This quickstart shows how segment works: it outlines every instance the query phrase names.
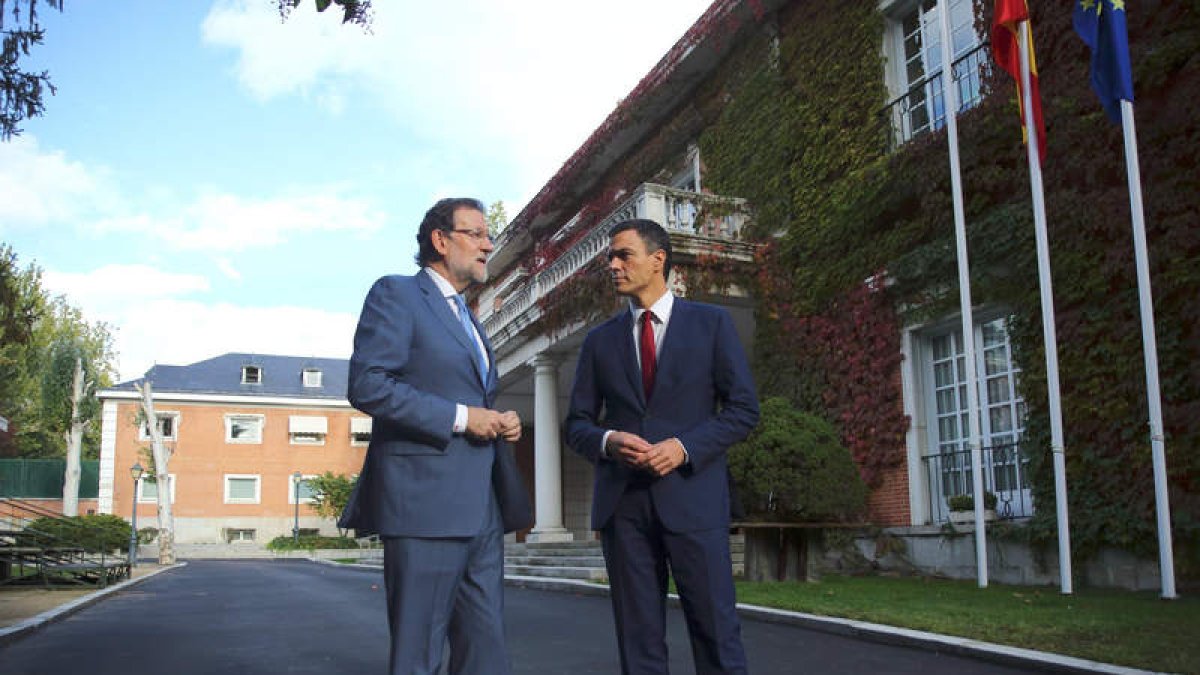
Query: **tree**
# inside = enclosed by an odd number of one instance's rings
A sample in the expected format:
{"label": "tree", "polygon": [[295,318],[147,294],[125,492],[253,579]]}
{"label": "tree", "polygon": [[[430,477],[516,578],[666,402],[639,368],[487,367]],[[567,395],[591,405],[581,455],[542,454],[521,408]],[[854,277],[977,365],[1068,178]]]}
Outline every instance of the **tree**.
{"label": "tree", "polygon": [[[91,383],[89,391],[111,385],[115,371],[115,353],[112,336],[106,324],[88,322],[79,309],[71,305],[61,296],[50,296],[38,285],[27,288],[39,314],[26,345],[0,347],[0,362],[9,381],[2,385],[8,396],[9,410],[16,421],[15,454],[25,457],[62,457],[67,449],[64,433],[70,425],[70,402],[74,363],[71,353],[82,359],[81,368]],[[96,458],[99,446],[99,427],[85,424],[81,437],[82,451],[88,458]],[[98,404],[94,407],[85,406],[86,420],[98,415]]]}
{"label": "tree", "polygon": [[63,516],[78,516],[78,493],[80,478],[83,435],[98,415],[100,407],[95,395],[95,373],[85,372],[85,358],[89,369],[95,367],[81,342],[68,338],[61,338],[52,346],[48,367],[43,373],[42,406],[45,418],[52,431],[62,433],[66,455],[63,491]]}
{"label": "tree", "polygon": [[29,354],[34,351],[30,344],[34,337],[35,328],[46,314],[46,295],[41,286],[41,270],[32,264],[24,269],[19,268],[16,254],[7,245],[0,245],[0,413],[10,421],[11,439],[6,439],[5,447],[0,447],[0,456],[21,455],[18,435],[33,412],[35,399],[32,395],[36,390],[31,374]]}
{"label": "tree", "polygon": [[173,542],[173,513],[170,497],[168,464],[174,449],[165,444],[154,407],[151,381],[146,380],[133,385],[141,396],[141,416],[134,420],[135,425],[139,425],[144,421],[150,438],[153,461],[152,473],[158,486],[159,556],[159,564],[168,565],[176,563]]}
{"label": "tree", "polygon": [[[314,508],[321,517],[337,519],[344,509],[356,484],[357,479],[328,471],[321,475],[306,479],[307,483],[313,492]],[[342,537],[346,536],[346,531],[339,527],[339,533]]]}
{"label": "tree", "polygon": [[[354,23],[365,28],[369,26],[372,20],[371,11],[371,0],[313,0],[318,12],[323,12],[332,5],[338,5],[343,10],[343,23]],[[277,0],[281,18],[286,20],[293,9],[301,4],[302,0]]]}
{"label": "tree", "polygon": [[508,226],[508,219],[503,201],[496,201],[488,207],[486,217],[488,224],[489,234],[494,237],[500,234]]}
{"label": "tree", "polygon": [[40,271],[31,266],[27,271],[22,272],[18,264],[16,254],[8,244],[0,244],[0,345],[25,344],[29,340],[33,325],[38,315],[36,302],[32,299],[29,290],[31,285],[40,285]]}
{"label": "tree", "polygon": [[771,397],[762,401],[760,423],[748,438],[730,449],[728,460],[731,473],[738,487],[749,517],[757,520],[811,522],[852,520],[860,516],[865,507],[866,487],[848,449],[840,442],[837,432],[829,422],[817,416],[797,410],[785,398]]}
{"label": "tree", "polygon": [[[43,97],[45,92],[56,93],[47,72],[25,72],[19,66],[20,58],[29,56],[31,48],[42,43],[44,31],[39,23],[37,12],[38,0],[14,0],[11,8],[12,28],[6,28],[5,20],[8,13],[4,2],[0,0],[0,34],[3,44],[0,54],[0,141],[7,141],[21,132],[19,125],[23,119],[42,115],[44,111]],[[42,0],[45,4],[62,12],[63,0]]]}

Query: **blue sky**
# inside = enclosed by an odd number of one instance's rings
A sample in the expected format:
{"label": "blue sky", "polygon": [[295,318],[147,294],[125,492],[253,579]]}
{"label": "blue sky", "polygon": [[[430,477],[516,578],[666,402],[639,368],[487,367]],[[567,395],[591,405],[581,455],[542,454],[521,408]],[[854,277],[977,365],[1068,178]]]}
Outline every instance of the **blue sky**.
{"label": "blue sky", "polygon": [[707,0],[611,0],[602,4],[530,0],[411,3],[377,0],[372,31],[340,24],[335,11],[317,15],[308,0],[282,25],[272,0],[192,2],[73,0],[61,14],[45,7],[40,12],[47,39],[26,65],[48,70],[59,93],[46,101],[46,116],[25,122],[23,135],[0,146],[0,240],[14,247],[22,264],[38,263],[48,287],[114,329],[121,379],[135,378],[155,363],[185,364],[230,351],[347,357],[363,294],[381,274],[414,272],[415,227],[432,201],[445,196],[476,196],[488,204],[501,199],[514,216],[707,7]]}

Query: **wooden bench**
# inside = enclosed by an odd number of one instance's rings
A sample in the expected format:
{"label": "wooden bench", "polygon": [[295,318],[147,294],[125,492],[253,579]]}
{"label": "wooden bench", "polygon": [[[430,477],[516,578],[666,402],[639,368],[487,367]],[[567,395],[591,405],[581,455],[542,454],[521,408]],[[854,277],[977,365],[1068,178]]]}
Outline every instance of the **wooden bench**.
{"label": "wooden bench", "polygon": [[733,522],[732,527],[741,529],[744,534],[744,560],[745,578],[750,581],[815,581],[819,579],[818,562],[824,553],[821,534],[822,530],[835,529],[855,529],[866,527],[865,523],[756,522]]}
{"label": "wooden bench", "polygon": [[48,563],[41,565],[42,580],[45,585],[50,585],[50,577],[54,577],[75,584],[92,584],[104,589],[112,581],[119,581],[130,577],[130,567],[128,561],[114,559],[110,561],[88,561],[61,563]]}
{"label": "wooden bench", "polygon": [[[0,585],[39,583],[48,587],[62,583],[96,585],[103,588],[113,581],[130,577],[131,571],[127,558],[87,553],[83,548],[67,546],[53,547],[2,546],[0,552]],[[32,574],[22,573],[17,577],[13,573],[14,567],[31,569]]]}

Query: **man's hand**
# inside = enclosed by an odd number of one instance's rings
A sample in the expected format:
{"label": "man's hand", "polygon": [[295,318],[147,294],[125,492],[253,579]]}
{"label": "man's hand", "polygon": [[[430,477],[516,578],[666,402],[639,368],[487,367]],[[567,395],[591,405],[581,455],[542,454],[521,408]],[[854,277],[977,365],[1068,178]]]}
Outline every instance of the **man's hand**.
{"label": "man's hand", "polygon": [[468,437],[479,440],[490,441],[502,435],[506,426],[503,415],[496,411],[484,408],[467,407],[467,421],[465,433]]}
{"label": "man's hand", "polygon": [[500,433],[503,438],[509,442],[514,443],[520,439],[522,432],[521,421],[517,412],[511,410],[501,414],[501,419],[503,427]]}
{"label": "man's hand", "polygon": [[608,435],[606,442],[606,451],[610,457],[632,468],[644,469],[645,454],[652,448],[651,444],[636,434],[619,431],[614,431]]}
{"label": "man's hand", "polygon": [[650,446],[643,456],[644,467],[656,475],[661,477],[667,475],[683,464],[686,458],[686,454],[680,441],[675,438],[671,438]]}

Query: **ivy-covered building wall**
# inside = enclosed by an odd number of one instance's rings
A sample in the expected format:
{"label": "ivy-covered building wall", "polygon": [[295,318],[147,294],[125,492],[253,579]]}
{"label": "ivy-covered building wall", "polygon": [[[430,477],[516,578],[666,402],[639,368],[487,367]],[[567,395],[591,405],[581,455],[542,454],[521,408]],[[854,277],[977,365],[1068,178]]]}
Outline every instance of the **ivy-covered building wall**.
{"label": "ivy-covered building wall", "polygon": [[[875,2],[818,1],[791,3],[778,17],[778,44],[750,45],[723,89],[730,102],[701,137],[708,189],[749,199],[755,210],[757,236],[770,243],[758,275],[757,376],[761,392],[781,394],[837,423],[869,482],[880,487],[903,468],[905,419],[898,385],[901,327],[956,313],[958,297],[946,133],[929,132],[889,152],[881,49],[885,19]],[[1043,169],[1056,310],[1073,550],[1082,557],[1106,545],[1154,556],[1156,539],[1145,386],[1129,207],[1120,128],[1107,120],[1088,82],[1089,53],[1071,29],[1071,2],[1035,3],[1032,17],[1048,139]],[[1194,2],[1147,2],[1130,5],[1129,23],[1159,350],[1176,552],[1185,572],[1194,574],[1200,523],[1200,221],[1200,125],[1193,102],[1200,91],[1200,10]],[[1027,412],[1021,448],[1027,456],[1036,510],[1027,532],[1034,542],[1052,543],[1055,535],[1046,381],[1030,190],[1013,85],[995,68],[980,103],[960,117],[959,126],[974,303],[1005,310]],[[992,2],[976,2],[976,27],[987,36]]]}
{"label": "ivy-covered building wall", "polygon": [[[756,304],[755,371],[760,396],[779,395],[835,424],[871,489],[868,517],[880,525],[912,525],[912,418],[905,410],[905,336],[927,324],[951,322],[959,310],[947,141],[944,130],[931,130],[897,146],[887,113],[885,34],[897,17],[875,0],[805,0],[765,3],[746,0],[754,26],[739,29],[737,46],[657,126],[570,204],[558,203],[550,185],[515,221],[515,228],[542,211],[578,211],[582,234],[642,182],[664,182],[690,145],[699,146],[705,192],[746,199],[754,213],[749,237],[763,245],[755,266],[694,263],[689,286],[702,289],[722,280],[751,289]],[[1137,293],[1121,131],[1106,118],[1088,82],[1089,52],[1071,29],[1072,2],[1031,3],[1048,145],[1043,165],[1055,303],[1073,552],[1077,558],[1111,546],[1153,558],[1156,554],[1154,502]],[[1195,576],[1200,540],[1200,121],[1193,102],[1200,91],[1200,6],[1188,0],[1149,0],[1129,6],[1129,26],[1162,386],[1177,570]],[[1044,352],[1029,178],[1013,85],[998,68],[984,71],[980,100],[958,118],[973,302],[1003,319],[1024,412],[1020,447],[1035,508],[1020,536],[1052,549],[1056,530]],[[602,266],[591,264],[542,302],[546,330],[607,314],[614,306]],[[992,2],[976,0],[974,26],[982,38],[989,34]],[[605,125],[637,121],[635,106],[618,109]],[[548,242],[538,254],[547,261],[555,255]],[[894,7],[935,4],[897,0]]]}

